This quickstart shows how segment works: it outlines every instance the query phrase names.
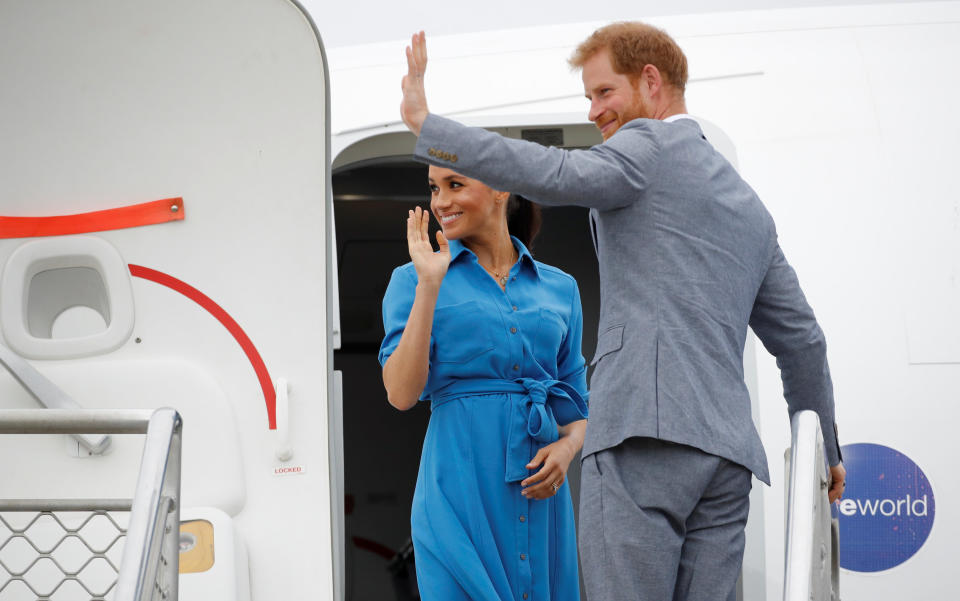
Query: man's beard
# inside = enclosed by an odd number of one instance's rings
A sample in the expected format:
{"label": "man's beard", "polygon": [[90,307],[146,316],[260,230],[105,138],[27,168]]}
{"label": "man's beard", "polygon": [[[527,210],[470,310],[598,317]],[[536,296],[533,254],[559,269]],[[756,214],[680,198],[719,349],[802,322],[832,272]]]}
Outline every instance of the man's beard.
{"label": "man's beard", "polygon": [[653,111],[647,106],[639,92],[635,92],[634,98],[626,113],[622,115],[624,124],[635,119],[642,118],[648,119],[653,118]]}
{"label": "man's beard", "polygon": [[634,87],[634,96],[629,105],[616,115],[616,130],[605,136],[604,140],[608,139],[618,131],[624,125],[635,119],[642,118],[653,119],[653,111],[644,101],[638,90]]}

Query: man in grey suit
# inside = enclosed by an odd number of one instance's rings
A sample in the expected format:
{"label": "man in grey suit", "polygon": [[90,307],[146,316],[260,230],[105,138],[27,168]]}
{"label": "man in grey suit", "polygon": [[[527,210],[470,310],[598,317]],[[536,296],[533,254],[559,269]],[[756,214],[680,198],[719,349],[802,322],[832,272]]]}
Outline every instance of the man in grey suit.
{"label": "man in grey suit", "polygon": [[755,193],[706,139],[685,108],[686,57],[668,34],[642,23],[617,23],[600,29],[578,47],[570,63],[581,70],[591,118],[605,142],[587,150],[567,151],[503,137],[429,114],[423,84],[427,48],[421,31],[407,48],[408,72],[403,81],[402,119],[417,136],[416,158],[453,169],[498,189],[514,191],[545,205],[589,206],[600,268],[601,314],[591,393],[591,414],[583,450],[580,515],[580,548],[586,588],[591,601],[641,600],[723,600],[733,595],[742,559],[752,474],[770,484],[765,453],[751,417],[742,361],[748,324],[777,360],[789,413],[808,408],[819,413],[832,474],[831,503],[841,495],[845,476],[835,429],[833,396],[824,336],[777,241],[773,220]]}

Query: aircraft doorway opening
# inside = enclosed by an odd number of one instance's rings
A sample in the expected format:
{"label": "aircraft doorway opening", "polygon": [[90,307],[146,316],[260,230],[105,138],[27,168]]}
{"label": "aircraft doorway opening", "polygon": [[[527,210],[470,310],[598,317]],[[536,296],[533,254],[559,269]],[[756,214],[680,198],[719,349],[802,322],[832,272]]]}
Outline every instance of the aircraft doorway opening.
{"label": "aircraft doorway opening", "polygon": [[[399,412],[387,403],[377,356],[383,334],[381,300],[393,269],[409,261],[405,236],[407,210],[417,205],[428,208],[427,167],[406,158],[384,158],[343,166],[332,177],[334,202],[341,315],[341,349],[335,353],[335,368],[343,373],[343,427],[345,548],[341,550],[345,568],[345,601],[418,600],[410,540],[410,511],[423,440],[431,412],[424,402],[406,412]],[[599,297],[597,263],[589,233],[587,210],[576,207],[543,209],[543,228],[533,247],[534,258],[562,269],[579,280],[584,314],[583,354],[589,361],[595,348]],[[568,474],[576,507],[579,494],[579,457],[575,458]]]}

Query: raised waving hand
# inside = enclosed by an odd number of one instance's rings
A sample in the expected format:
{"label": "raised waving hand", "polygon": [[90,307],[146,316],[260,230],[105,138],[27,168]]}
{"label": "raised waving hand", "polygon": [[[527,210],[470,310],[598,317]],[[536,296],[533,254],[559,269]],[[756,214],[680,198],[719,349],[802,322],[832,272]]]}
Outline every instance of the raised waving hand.
{"label": "raised waving hand", "polygon": [[427,64],[427,54],[425,36],[424,31],[412,35],[411,45],[406,47],[406,53],[408,72],[402,79],[403,97],[400,108],[402,120],[413,133],[418,136],[423,123],[429,113],[427,103],[424,85],[424,76]]}
{"label": "raised waving hand", "polygon": [[407,237],[409,254],[416,270],[419,282],[432,285],[438,287],[446,273],[450,262],[450,254],[448,242],[440,229],[435,233],[439,247],[439,252],[435,252],[430,241],[428,231],[430,212],[417,207],[409,212],[407,223]]}

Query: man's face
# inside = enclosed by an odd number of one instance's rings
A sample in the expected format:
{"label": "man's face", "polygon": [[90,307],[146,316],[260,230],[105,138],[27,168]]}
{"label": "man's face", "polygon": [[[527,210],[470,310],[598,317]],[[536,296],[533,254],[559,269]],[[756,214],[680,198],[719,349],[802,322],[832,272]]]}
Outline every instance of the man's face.
{"label": "man's face", "polygon": [[598,128],[604,140],[608,139],[624,124],[634,119],[651,117],[651,113],[648,109],[641,93],[642,82],[638,81],[637,85],[633,85],[628,76],[614,71],[608,50],[604,49],[597,52],[583,64],[582,77],[586,97],[591,101],[588,117]]}

